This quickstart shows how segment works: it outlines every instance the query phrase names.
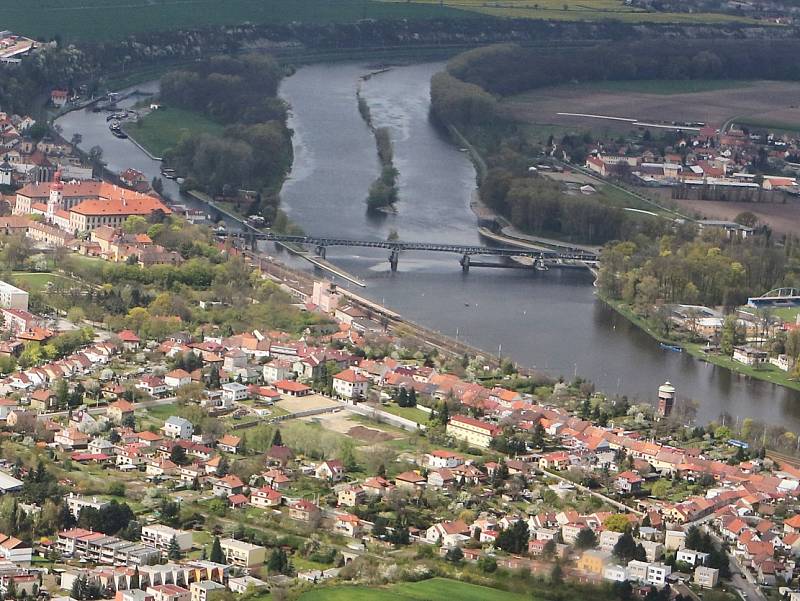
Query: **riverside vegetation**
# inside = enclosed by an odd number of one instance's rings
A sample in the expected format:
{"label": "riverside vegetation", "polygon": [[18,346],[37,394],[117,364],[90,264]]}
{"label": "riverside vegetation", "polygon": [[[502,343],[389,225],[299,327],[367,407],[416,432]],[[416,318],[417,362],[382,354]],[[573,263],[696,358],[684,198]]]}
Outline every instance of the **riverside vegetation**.
{"label": "riverside vegetation", "polygon": [[393,147],[389,128],[385,127],[376,128],[373,123],[371,114],[368,104],[359,91],[357,98],[359,113],[372,131],[375,139],[376,147],[381,170],[380,174],[371,185],[366,199],[367,209],[372,212],[393,207],[398,198],[397,178],[399,174],[393,163]]}
{"label": "riverside vegetation", "polygon": [[287,106],[276,95],[284,71],[273,58],[262,55],[246,55],[238,57],[216,57],[186,68],[169,72],[161,78],[161,101],[167,105],[199,113],[225,126],[221,134],[197,131],[183,135],[164,154],[165,162],[186,178],[184,188],[200,190],[210,195],[237,196],[241,189],[256,191],[252,203],[244,210],[249,214],[260,213],[270,225],[278,219],[279,189],[292,164],[291,135],[287,127]]}
{"label": "riverside vegetation", "polygon": [[[677,334],[670,318],[669,304],[701,304],[721,307],[730,314],[750,297],[780,286],[800,287],[800,248],[796,235],[776,236],[767,226],[752,223],[752,215],[742,214],[739,222],[755,226],[755,235],[744,239],[708,230],[702,232],[690,219],[682,223],[623,211],[617,206],[604,204],[602,196],[568,196],[554,180],[529,175],[528,167],[553,155],[569,157],[575,164],[582,164],[594,140],[590,133],[567,136],[544,147],[533,140],[524,127],[507,116],[500,101],[505,96],[569,81],[660,79],[727,79],[760,78],[800,81],[800,69],[772,44],[740,42],[664,42],[658,61],[638,44],[605,44],[591,48],[542,51],[507,44],[467,52],[449,61],[446,71],[434,76],[430,87],[434,117],[461,132],[482,155],[488,168],[480,182],[481,199],[520,230],[578,241],[604,244],[598,281],[600,293],[629,316],[638,316],[653,334],[672,341]],[[743,333],[738,331],[734,319],[729,319],[720,337],[721,357],[730,356],[734,345],[744,341]],[[769,351],[800,356],[800,345],[781,334],[769,342]],[[700,341],[692,332],[682,334],[687,342]]]}

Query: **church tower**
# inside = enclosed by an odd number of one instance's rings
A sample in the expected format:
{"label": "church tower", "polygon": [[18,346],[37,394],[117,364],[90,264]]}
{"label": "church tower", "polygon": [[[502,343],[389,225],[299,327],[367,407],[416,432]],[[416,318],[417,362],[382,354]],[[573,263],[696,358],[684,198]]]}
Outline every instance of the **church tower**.
{"label": "church tower", "polygon": [[49,197],[47,204],[47,220],[51,222],[53,221],[55,213],[63,208],[63,193],[64,185],[61,180],[61,173],[60,170],[55,172],[53,184],[51,185]]}

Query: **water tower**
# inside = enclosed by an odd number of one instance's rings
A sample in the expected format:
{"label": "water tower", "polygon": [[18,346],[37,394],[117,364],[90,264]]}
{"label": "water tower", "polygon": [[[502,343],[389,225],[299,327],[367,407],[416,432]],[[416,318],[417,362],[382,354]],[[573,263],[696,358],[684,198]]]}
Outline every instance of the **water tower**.
{"label": "water tower", "polygon": [[676,388],[668,381],[659,387],[658,392],[658,406],[657,410],[660,417],[668,417],[671,413],[673,408]]}

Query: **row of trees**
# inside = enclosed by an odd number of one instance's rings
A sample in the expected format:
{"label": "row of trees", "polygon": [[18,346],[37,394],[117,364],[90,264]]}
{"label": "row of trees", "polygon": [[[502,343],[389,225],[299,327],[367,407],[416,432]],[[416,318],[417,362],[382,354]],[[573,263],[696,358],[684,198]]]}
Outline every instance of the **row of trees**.
{"label": "row of trees", "polygon": [[791,53],[800,50],[800,42],[774,43],[751,40],[681,40],[660,40],[658,55],[649,52],[650,42],[608,42],[592,46],[567,48],[560,46],[547,49],[506,44],[485,47],[463,53],[450,61],[447,69],[449,74],[463,82],[473,84],[493,94],[507,95],[546,86],[575,81],[635,80],[654,79],[745,79],[800,80],[800,65],[791,59]]}

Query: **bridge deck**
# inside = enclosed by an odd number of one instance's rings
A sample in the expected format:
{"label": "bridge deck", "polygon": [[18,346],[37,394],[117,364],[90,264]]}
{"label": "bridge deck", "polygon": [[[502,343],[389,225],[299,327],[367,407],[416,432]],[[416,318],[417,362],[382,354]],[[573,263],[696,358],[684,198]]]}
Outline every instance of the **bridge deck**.
{"label": "bridge deck", "polygon": [[335,246],[352,247],[377,248],[389,250],[393,252],[412,251],[446,252],[463,255],[477,255],[511,257],[529,257],[537,259],[569,259],[579,261],[597,261],[597,255],[580,250],[566,251],[532,250],[508,247],[491,247],[467,245],[456,245],[427,242],[417,242],[364,240],[337,238],[327,238],[311,236],[296,236],[267,233],[243,233],[241,234],[227,234],[246,239],[253,239],[288,243],[312,245],[319,247],[331,247]]}

